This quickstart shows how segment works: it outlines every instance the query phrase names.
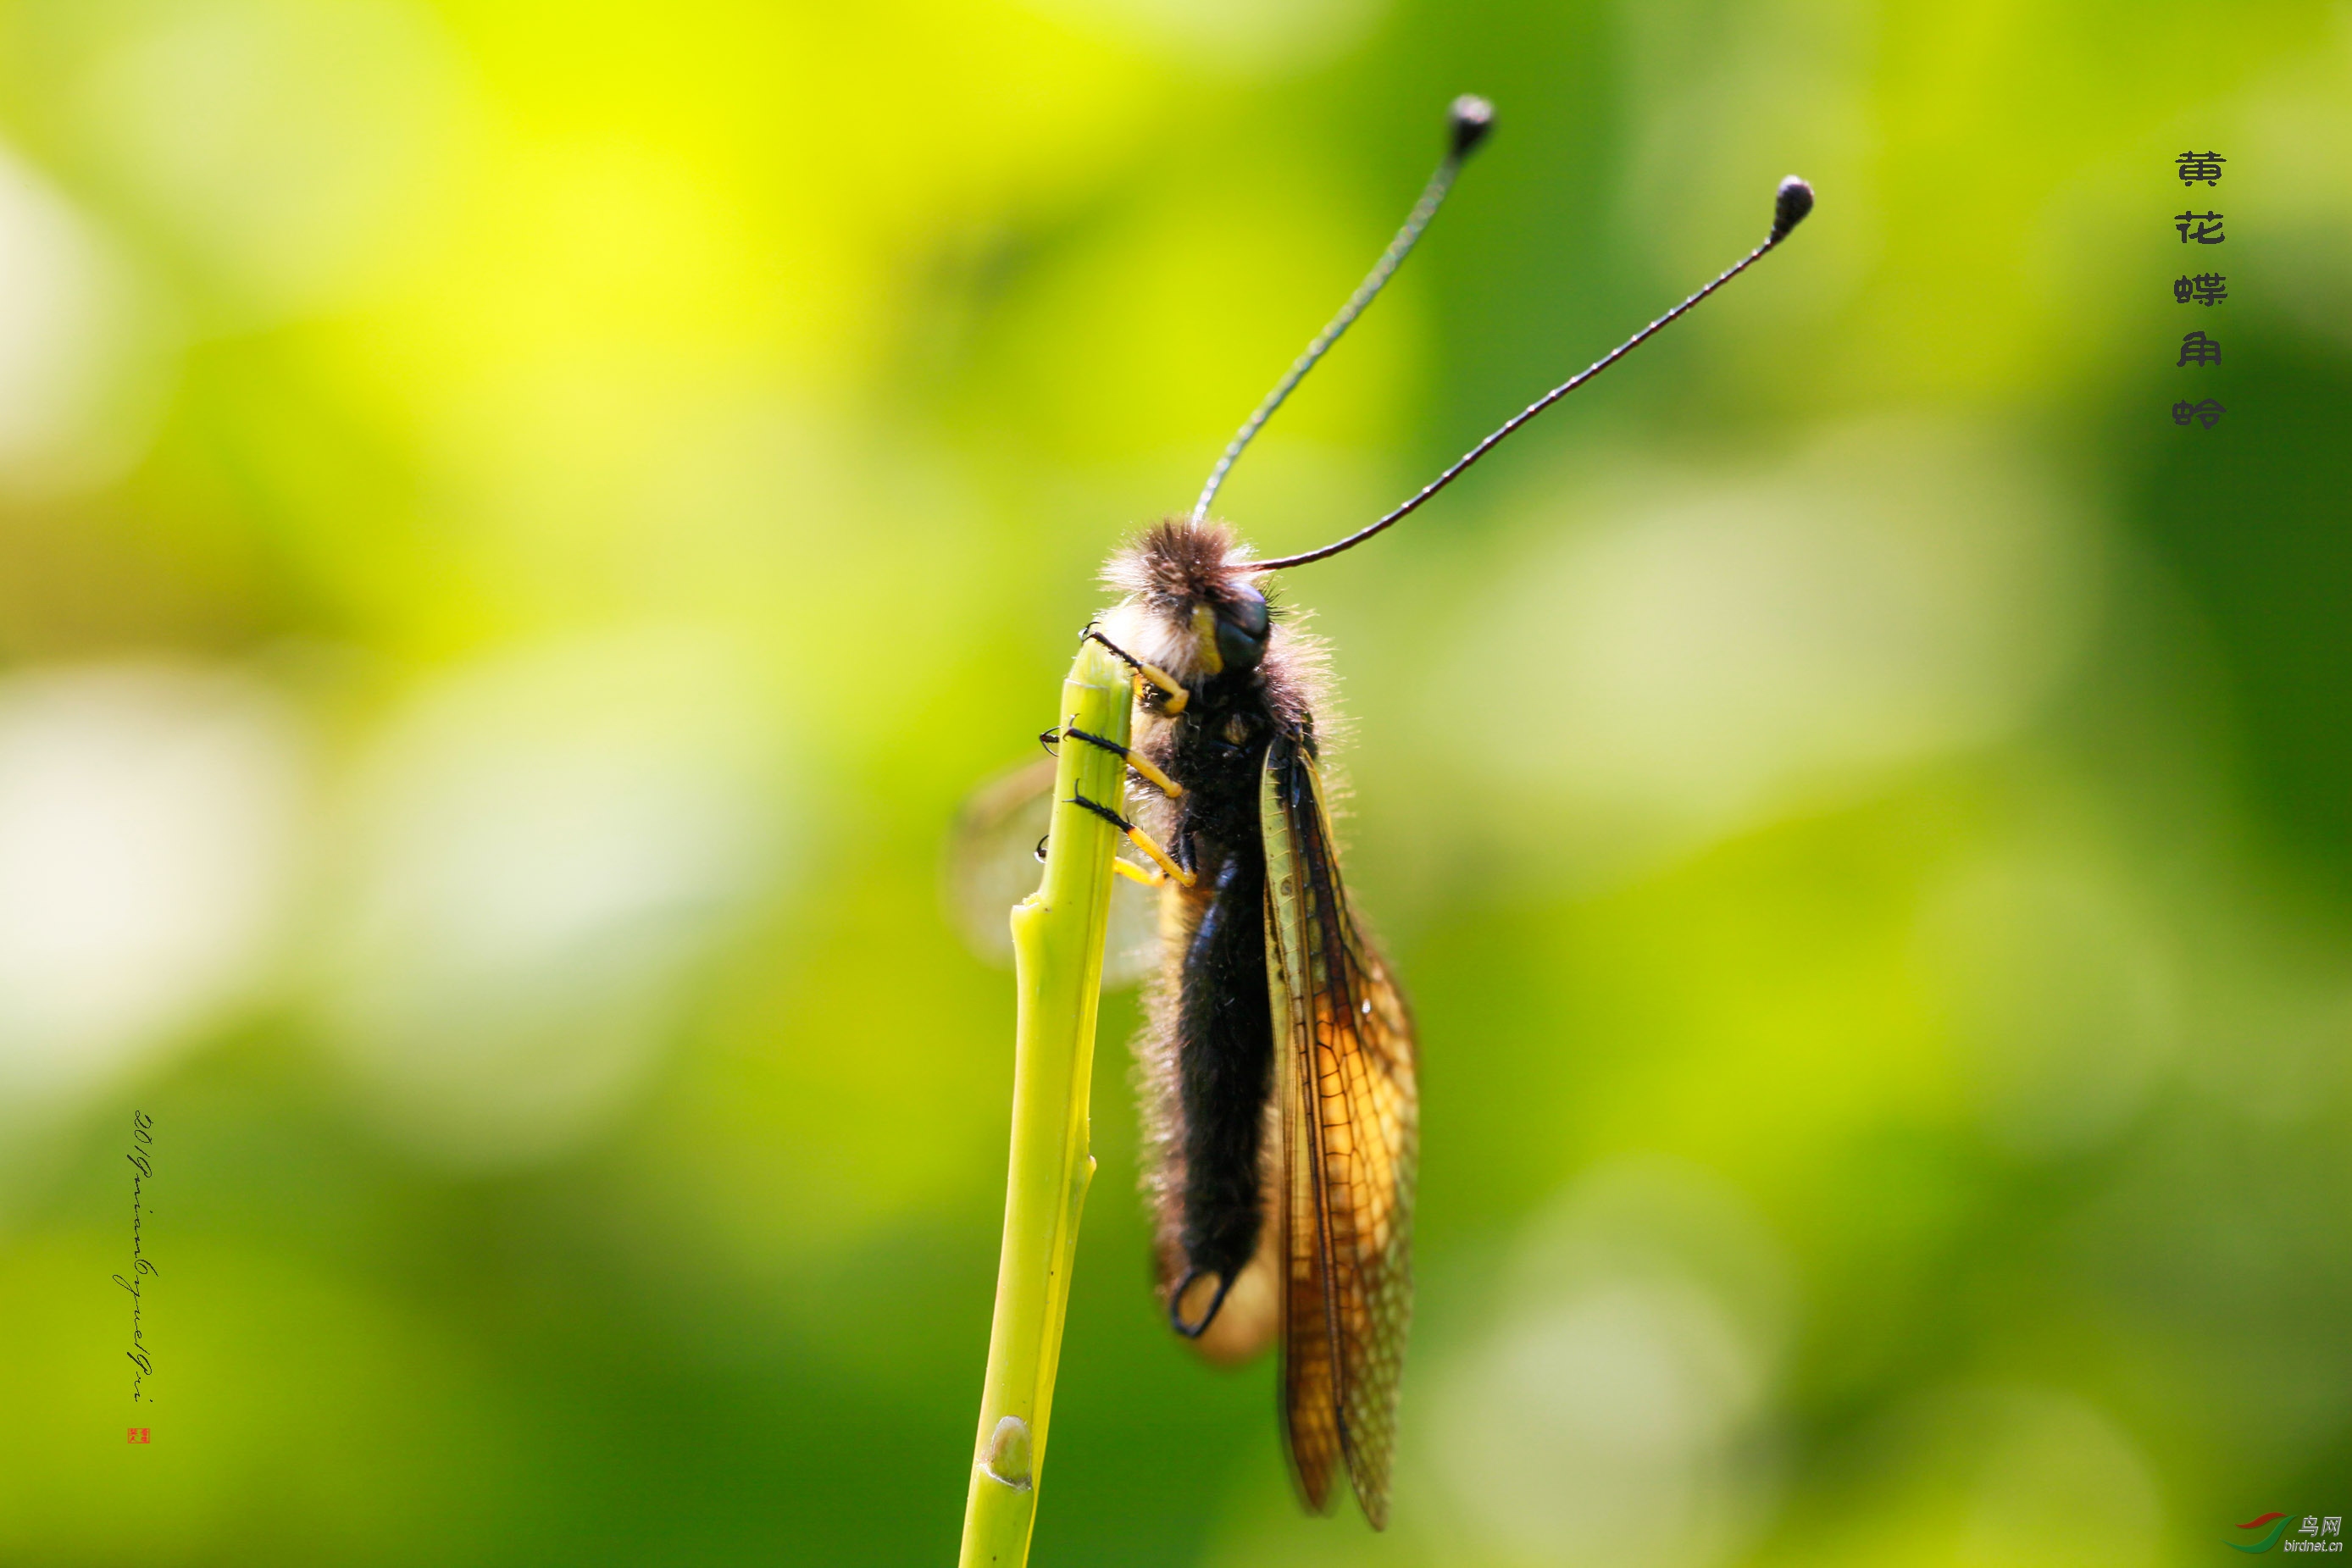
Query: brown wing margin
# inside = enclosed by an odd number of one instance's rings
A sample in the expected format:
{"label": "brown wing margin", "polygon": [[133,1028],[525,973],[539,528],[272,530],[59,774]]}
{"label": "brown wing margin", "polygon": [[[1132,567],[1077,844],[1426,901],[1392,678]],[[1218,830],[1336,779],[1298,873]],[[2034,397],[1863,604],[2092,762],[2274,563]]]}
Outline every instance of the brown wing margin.
{"label": "brown wing margin", "polygon": [[1282,1133],[1282,1391],[1285,1437],[1301,1493],[1311,1511],[1328,1511],[1334,1466],[1344,1459],[1363,1512],[1376,1529],[1386,1524],[1399,1374],[1411,1309],[1410,1238],[1417,1160],[1417,1084],[1411,1017],[1379,954],[1358,930],[1345,897],[1317,768],[1304,747],[1278,738],[1268,751],[1261,795],[1261,828],[1266,852],[1270,998],[1276,1030]]}

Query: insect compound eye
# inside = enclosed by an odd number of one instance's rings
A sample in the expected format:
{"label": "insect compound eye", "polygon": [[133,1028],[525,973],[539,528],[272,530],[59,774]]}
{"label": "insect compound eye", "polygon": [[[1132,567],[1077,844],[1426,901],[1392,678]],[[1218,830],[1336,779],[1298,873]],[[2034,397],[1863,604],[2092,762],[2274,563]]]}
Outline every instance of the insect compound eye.
{"label": "insect compound eye", "polygon": [[1228,667],[1253,668],[1262,661],[1270,625],[1269,611],[1264,597],[1254,587],[1235,585],[1234,601],[1218,607],[1216,632],[1220,655]]}
{"label": "insect compound eye", "polygon": [[1254,668],[1262,661],[1265,645],[1262,637],[1253,636],[1243,629],[1221,618],[1217,625],[1217,643],[1220,654],[1227,670]]}
{"label": "insect compound eye", "polygon": [[1221,607],[1221,618],[1231,622],[1254,639],[1263,642],[1267,634],[1270,618],[1268,606],[1262,593],[1249,584],[1234,584],[1230,591],[1234,597],[1232,601]]}

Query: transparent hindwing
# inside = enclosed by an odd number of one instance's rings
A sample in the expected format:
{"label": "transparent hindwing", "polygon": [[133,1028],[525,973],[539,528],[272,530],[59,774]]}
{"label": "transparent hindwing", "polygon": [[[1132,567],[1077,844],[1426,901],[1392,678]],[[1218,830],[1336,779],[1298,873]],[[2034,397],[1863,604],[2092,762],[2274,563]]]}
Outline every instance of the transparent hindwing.
{"label": "transparent hindwing", "polygon": [[[1036,853],[1049,828],[1055,771],[1053,758],[1042,757],[983,783],[966,801],[949,840],[944,868],[944,902],[950,921],[976,956],[1007,969],[1013,963],[1008,915],[1013,905],[1037,890],[1042,868]],[[1114,882],[1103,983],[1108,989],[1134,984],[1157,966],[1160,950],[1159,894],[1127,876],[1116,876]],[[1141,863],[1131,849],[1122,848],[1122,858]]]}

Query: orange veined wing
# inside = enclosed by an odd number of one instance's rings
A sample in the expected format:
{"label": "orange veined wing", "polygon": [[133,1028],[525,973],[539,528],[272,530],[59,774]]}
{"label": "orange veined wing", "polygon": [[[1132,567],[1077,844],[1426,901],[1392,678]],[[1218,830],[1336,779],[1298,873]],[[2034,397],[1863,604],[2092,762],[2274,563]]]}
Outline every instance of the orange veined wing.
{"label": "orange veined wing", "polygon": [[1268,967],[1276,1032],[1281,1128],[1282,1393],[1287,1449],[1307,1506],[1328,1511],[1335,1467],[1344,1461],[1367,1519],[1378,1529],[1386,1523],[1399,1375],[1411,1308],[1410,1237],[1416,1173],[1418,1110],[1413,1035],[1409,1013],[1381,956],[1357,928],[1346,900],[1316,764],[1303,747],[1280,738],[1269,749],[1261,785],[1261,824],[1267,862]]}

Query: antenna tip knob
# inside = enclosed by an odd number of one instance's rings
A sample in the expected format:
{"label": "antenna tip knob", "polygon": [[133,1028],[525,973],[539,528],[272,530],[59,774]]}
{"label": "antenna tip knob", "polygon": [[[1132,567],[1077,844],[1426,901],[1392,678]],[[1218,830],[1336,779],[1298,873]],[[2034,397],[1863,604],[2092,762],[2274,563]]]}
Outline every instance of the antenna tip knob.
{"label": "antenna tip knob", "polygon": [[1453,100],[1448,111],[1451,156],[1457,160],[1465,158],[1486,139],[1494,127],[1495,110],[1490,101],[1475,95],[1465,94]]}
{"label": "antenna tip knob", "polygon": [[1776,243],[1792,231],[1813,209],[1815,198],[1811,186],[1800,176],[1790,175],[1780,183],[1776,197],[1774,221],[1769,238]]}

